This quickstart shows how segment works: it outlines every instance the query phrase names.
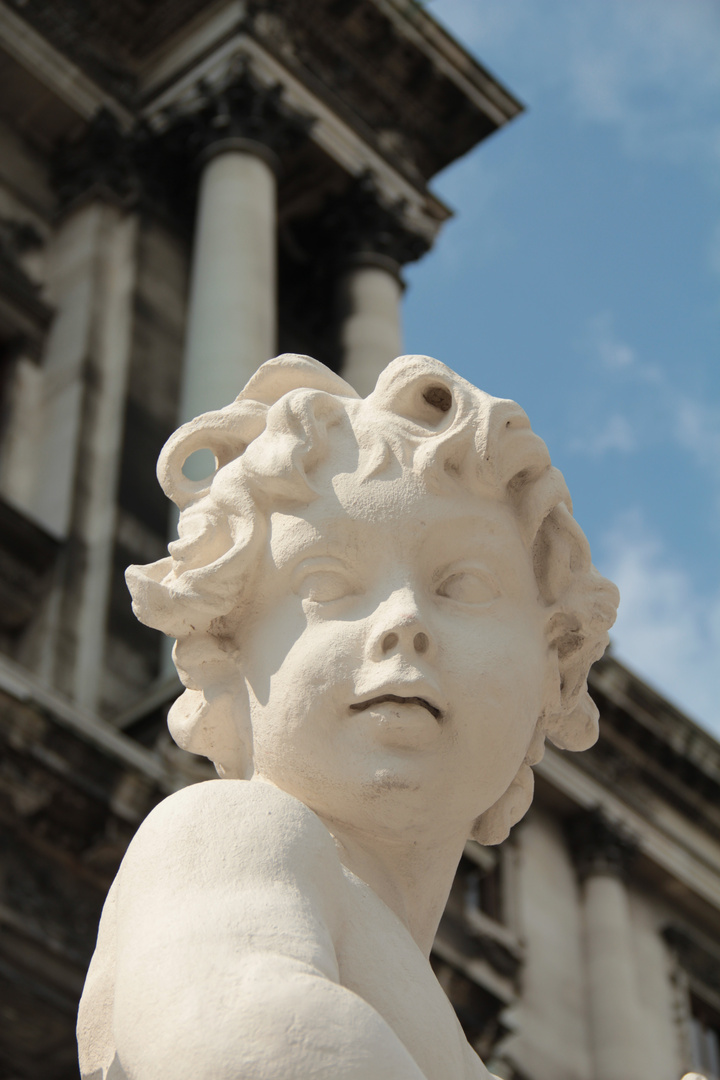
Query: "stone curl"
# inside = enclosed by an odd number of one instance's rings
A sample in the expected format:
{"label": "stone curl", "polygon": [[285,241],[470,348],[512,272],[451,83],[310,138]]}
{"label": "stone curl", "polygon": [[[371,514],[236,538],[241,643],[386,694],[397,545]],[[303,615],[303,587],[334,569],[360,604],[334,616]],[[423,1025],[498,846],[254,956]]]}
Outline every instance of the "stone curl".
{"label": "stone curl", "polygon": [[[382,373],[373,392],[364,400],[341,378],[309,357],[283,355],[263,365],[231,405],[186,423],[169,439],[158,461],[158,477],[164,490],[180,509],[179,539],[169,545],[169,557],[147,566],[130,566],[126,575],[138,619],[176,638],[173,657],[186,690],[169,712],[170,732],[181,747],[212,759],[221,776],[243,777],[251,773],[251,739],[242,674],[243,616],[251,620],[256,576],[268,544],[270,513],[308,504],[327,491],[331,472],[355,472],[360,480],[411,472],[434,494],[449,490],[490,495],[507,500],[514,510],[522,538],[533,560],[539,602],[547,608],[549,645],[556,652],[559,676],[547,699],[525,762],[507,793],[477,821],[473,834],[482,843],[498,843],[527,809],[532,797],[532,765],[540,760],[545,735],[560,748],[578,750],[590,747],[597,737],[597,709],[587,693],[587,670],[606,648],[618,601],[617,589],[592,567],[588,542],[572,515],[572,503],[561,473],[552,466],[545,443],[532,431],[526,414],[516,403],[484,394],[435,359],[419,356],[398,357]],[[188,480],[182,469],[188,457],[200,448],[212,451],[217,466],[211,476],[201,481]]]}

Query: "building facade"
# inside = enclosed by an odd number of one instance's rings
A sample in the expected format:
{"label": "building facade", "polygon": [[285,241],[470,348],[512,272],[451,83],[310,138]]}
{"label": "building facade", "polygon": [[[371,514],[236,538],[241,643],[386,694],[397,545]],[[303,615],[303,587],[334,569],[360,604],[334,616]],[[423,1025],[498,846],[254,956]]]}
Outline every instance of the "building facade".
{"label": "building facade", "polygon": [[[0,0],[0,968],[0,1080],[75,1077],[74,1016],[104,896],[134,830],[157,801],[180,786],[213,775],[209,765],[176,749],[165,731],[165,715],[179,688],[162,642],[133,618],[122,575],[127,564],[161,558],[173,525],[153,471],[159,450],[179,422],[231,400],[260,363],[280,351],[309,352],[367,394],[385,363],[401,351],[402,267],[432,248],[450,212],[428,187],[433,175],[519,114],[521,104],[413,0],[133,0],[122,5],[101,0]],[[593,671],[592,688],[602,714],[602,738],[594,750],[571,758],[551,748],[538,768],[537,800],[527,819],[498,850],[468,844],[437,940],[432,962],[471,1039],[500,1075],[520,1080],[676,1080],[691,1067],[720,1077],[720,845],[717,840],[720,747],[610,656]]]}

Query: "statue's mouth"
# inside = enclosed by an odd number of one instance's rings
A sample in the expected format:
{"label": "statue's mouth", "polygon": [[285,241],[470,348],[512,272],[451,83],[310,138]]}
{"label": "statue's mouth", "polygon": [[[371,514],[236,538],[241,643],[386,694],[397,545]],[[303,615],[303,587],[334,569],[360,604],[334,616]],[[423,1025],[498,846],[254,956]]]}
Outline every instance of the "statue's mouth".
{"label": "statue's mouth", "polygon": [[350,705],[350,709],[354,711],[364,711],[377,705],[388,702],[423,707],[438,721],[442,718],[442,711],[424,698],[416,696],[402,696],[388,693],[363,701],[355,703]]}

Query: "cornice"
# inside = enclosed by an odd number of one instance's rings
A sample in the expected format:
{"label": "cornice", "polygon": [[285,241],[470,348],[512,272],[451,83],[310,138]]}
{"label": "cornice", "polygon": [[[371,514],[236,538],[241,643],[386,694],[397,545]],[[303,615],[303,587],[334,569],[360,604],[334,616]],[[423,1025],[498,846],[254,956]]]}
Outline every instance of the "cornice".
{"label": "cornice", "polygon": [[125,5],[94,0],[24,0],[20,16],[69,61],[130,110],[137,110],[140,83],[156,63],[161,64],[173,39],[202,33],[202,22],[214,19],[225,6],[232,9],[237,31],[244,30],[275,55],[392,162],[426,180],[518,114],[523,106],[417,4],[388,0],[317,0],[311,6],[304,0],[253,0],[208,5],[207,0],[135,0]]}
{"label": "cornice", "polygon": [[542,761],[533,768],[540,785],[546,792],[545,798],[561,799],[568,817],[582,809],[590,811],[600,809],[610,821],[621,822],[637,842],[638,864],[649,864],[655,868],[653,873],[670,881],[673,895],[678,896],[678,885],[690,895],[696,897],[716,914],[720,909],[720,846],[716,838],[712,841],[691,822],[667,820],[660,814],[652,814],[628,803],[621,789],[613,787],[587,772],[582,766],[582,755],[575,755],[572,761],[568,755],[549,746]]}
{"label": "cornice", "polygon": [[597,758],[597,767],[602,771],[602,757],[623,758],[632,772],[648,792],[653,792],[716,836],[720,827],[720,745],[716,739],[649,686],[610,654],[591,668],[589,687],[601,713],[599,745],[588,756],[588,763]]}

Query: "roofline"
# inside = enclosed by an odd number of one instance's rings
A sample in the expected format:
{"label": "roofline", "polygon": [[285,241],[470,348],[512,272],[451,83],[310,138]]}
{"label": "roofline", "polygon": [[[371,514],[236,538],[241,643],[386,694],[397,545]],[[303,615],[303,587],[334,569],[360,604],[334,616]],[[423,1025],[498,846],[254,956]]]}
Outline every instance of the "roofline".
{"label": "roofline", "polygon": [[444,74],[454,82],[463,93],[495,118],[500,127],[526,110],[526,105],[515,95],[486,67],[482,64],[432,15],[416,0],[372,0],[378,9],[398,25],[403,25],[406,31],[409,23],[436,54],[436,61],[445,61],[438,64]]}
{"label": "roofline", "polygon": [[608,698],[622,708],[631,713],[660,740],[666,743],[673,751],[720,785],[720,742],[715,736],[672,703],[668,699],[610,653],[592,668],[590,679],[591,690],[594,686]]}

